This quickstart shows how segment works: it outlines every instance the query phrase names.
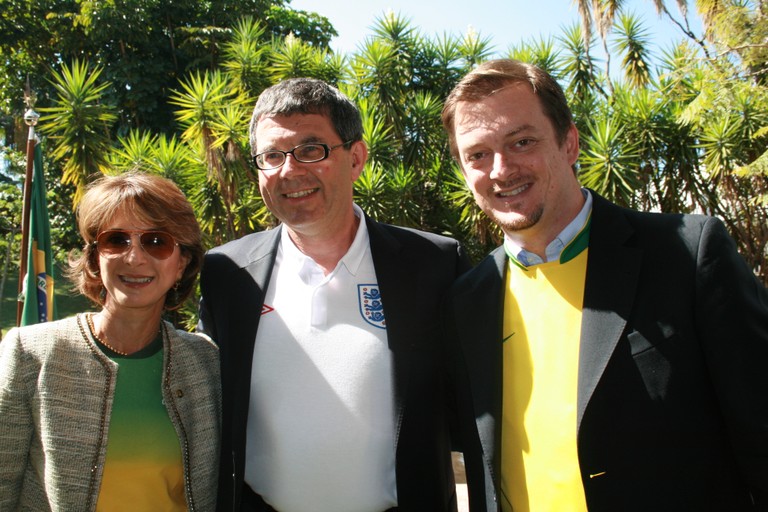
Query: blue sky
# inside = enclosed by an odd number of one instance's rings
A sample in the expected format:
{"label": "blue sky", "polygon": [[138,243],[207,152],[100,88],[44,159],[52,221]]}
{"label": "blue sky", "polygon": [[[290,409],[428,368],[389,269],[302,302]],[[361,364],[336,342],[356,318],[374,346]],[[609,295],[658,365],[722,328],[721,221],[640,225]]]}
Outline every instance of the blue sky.
{"label": "blue sky", "polygon": [[[374,20],[390,10],[409,18],[422,34],[432,37],[446,33],[457,35],[465,35],[470,26],[482,36],[490,38],[496,52],[502,54],[512,45],[542,36],[556,36],[561,34],[562,28],[578,21],[578,13],[571,0],[363,0],[354,1],[343,0],[291,0],[290,6],[296,9],[316,12],[328,18],[340,35],[330,43],[334,50],[351,53],[371,34]],[[627,0],[625,10],[641,17],[653,43],[654,52],[658,54],[684,38],[682,33],[670,20],[658,18],[651,0]],[[682,19],[676,2],[667,0],[668,8],[678,19]],[[700,24],[696,15],[688,15],[694,29],[700,31]]]}

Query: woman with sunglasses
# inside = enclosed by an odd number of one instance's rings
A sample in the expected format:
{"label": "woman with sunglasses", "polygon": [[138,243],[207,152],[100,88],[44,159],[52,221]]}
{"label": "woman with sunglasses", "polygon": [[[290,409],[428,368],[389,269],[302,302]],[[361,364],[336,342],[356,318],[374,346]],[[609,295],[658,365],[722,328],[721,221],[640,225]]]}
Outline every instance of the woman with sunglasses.
{"label": "woman with sunglasses", "polygon": [[174,183],[158,176],[130,173],[99,179],[85,193],[78,210],[78,225],[86,246],[79,258],[70,262],[70,276],[81,292],[99,306],[99,312],[84,312],[68,319],[12,329],[0,344],[0,510],[104,511],[207,511],[215,508],[220,422],[219,364],[217,347],[207,337],[178,330],[161,318],[164,311],[179,308],[192,292],[203,256],[200,231],[191,206]]}

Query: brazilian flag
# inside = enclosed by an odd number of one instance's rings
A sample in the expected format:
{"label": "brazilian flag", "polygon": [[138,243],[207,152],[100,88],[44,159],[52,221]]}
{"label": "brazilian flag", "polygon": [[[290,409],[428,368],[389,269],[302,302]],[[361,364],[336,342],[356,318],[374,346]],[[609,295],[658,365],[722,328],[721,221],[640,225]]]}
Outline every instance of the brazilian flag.
{"label": "brazilian flag", "polygon": [[21,325],[28,325],[53,320],[56,315],[54,296],[54,281],[50,235],[50,225],[46,200],[46,191],[43,170],[41,144],[35,145],[33,165],[33,177],[30,207],[29,236],[29,244],[25,287],[26,293],[22,312]]}

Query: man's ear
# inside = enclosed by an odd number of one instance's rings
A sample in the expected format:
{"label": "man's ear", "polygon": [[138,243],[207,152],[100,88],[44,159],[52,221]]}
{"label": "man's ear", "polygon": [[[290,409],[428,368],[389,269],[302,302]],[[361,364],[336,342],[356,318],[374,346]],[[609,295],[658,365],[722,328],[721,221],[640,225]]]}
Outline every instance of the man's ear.
{"label": "man's ear", "polygon": [[352,178],[354,182],[359,177],[363,170],[367,160],[368,152],[367,146],[364,141],[355,141],[350,149],[352,158]]}
{"label": "man's ear", "polygon": [[577,129],[574,123],[572,123],[568,131],[564,142],[567,152],[570,165],[573,166],[578,159],[580,151],[579,144],[579,134]]}

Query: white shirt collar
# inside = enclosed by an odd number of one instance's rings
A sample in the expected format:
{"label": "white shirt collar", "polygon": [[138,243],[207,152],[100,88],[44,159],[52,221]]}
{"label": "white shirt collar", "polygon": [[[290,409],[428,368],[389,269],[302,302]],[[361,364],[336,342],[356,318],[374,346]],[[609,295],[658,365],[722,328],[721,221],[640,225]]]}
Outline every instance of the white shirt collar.
{"label": "white shirt collar", "polygon": [[526,250],[505,235],[504,244],[507,253],[513,255],[518,262],[525,266],[530,266],[552,261],[558,260],[563,250],[580,232],[589,218],[592,207],[592,196],[586,189],[582,188],[582,192],[585,198],[585,202],[582,208],[575,218],[547,245],[545,252],[545,260],[533,253]]}

